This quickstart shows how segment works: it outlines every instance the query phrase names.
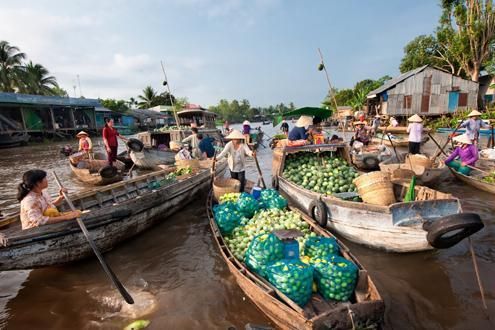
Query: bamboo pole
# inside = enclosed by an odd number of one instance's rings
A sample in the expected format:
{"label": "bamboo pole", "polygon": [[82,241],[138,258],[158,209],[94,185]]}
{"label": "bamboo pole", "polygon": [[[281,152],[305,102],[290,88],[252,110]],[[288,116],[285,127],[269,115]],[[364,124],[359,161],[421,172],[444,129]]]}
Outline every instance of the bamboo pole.
{"label": "bamboo pole", "polygon": [[180,124],[178,119],[177,110],[175,106],[175,104],[172,97],[171,91],[166,73],[164,68],[163,61],[160,61],[166,84],[167,85],[165,85],[168,91],[170,102],[172,106],[173,111],[175,120],[176,120],[176,124],[178,128],[181,139],[183,138],[183,133],[180,127]]}
{"label": "bamboo pole", "polygon": [[[321,63],[323,66],[323,70],[324,70],[327,81],[329,87],[329,91],[334,102],[335,110],[338,115],[338,106],[332,86],[329,76],[326,66],[324,62],[323,56],[321,51],[319,47],[318,49],[318,52],[320,57]],[[345,135],[345,128],[343,125],[342,128],[343,135]]]}

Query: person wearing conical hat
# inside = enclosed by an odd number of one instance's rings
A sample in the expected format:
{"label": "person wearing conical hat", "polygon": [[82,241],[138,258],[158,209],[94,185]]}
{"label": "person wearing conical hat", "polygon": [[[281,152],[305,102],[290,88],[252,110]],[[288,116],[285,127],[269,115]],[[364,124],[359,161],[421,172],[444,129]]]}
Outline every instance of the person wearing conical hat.
{"label": "person wearing conical hat", "polygon": [[309,127],[313,125],[313,117],[309,116],[302,115],[297,121],[295,125],[289,133],[288,138],[289,141],[303,141],[307,140],[309,135],[307,131],[308,131]]}
{"label": "person wearing conical hat", "polygon": [[246,180],[245,177],[245,164],[247,156],[251,157],[255,157],[255,151],[251,151],[248,146],[244,142],[246,137],[239,131],[234,129],[226,138],[226,139],[230,140],[225,146],[223,150],[217,157],[217,159],[222,159],[223,157],[227,157],[229,169],[231,174],[231,178],[239,180],[241,184],[240,187],[240,191],[243,192],[244,190]]}
{"label": "person wearing conical hat", "polygon": [[407,119],[409,123],[407,129],[407,133],[409,133],[409,137],[408,139],[409,143],[408,146],[410,154],[419,154],[420,152],[421,140],[422,142],[423,127],[422,120],[420,116],[415,114]]}
{"label": "person wearing conical hat", "polygon": [[89,134],[83,131],[80,131],[76,136],[79,140],[79,144],[78,151],[83,151],[87,153],[91,152],[92,150],[92,142],[90,138],[89,139]]}
{"label": "person wearing conical hat", "polygon": [[353,138],[353,141],[358,141],[364,144],[365,146],[369,144],[370,140],[370,128],[366,126],[366,122],[362,121],[358,121],[353,123],[355,127],[355,134]]}
{"label": "person wearing conical hat", "polygon": [[476,110],[472,110],[468,115],[468,119],[463,122],[460,126],[461,128],[465,128],[467,136],[476,144],[478,143],[480,129],[482,128],[489,127],[489,125],[484,122],[484,121],[480,119],[481,113]]}
{"label": "person wearing conical hat", "polygon": [[372,131],[373,135],[377,135],[376,134],[381,123],[381,116],[378,114],[376,114],[372,122]]}
{"label": "person wearing conical hat", "polygon": [[469,175],[471,169],[467,166],[474,166],[478,158],[478,151],[476,145],[474,145],[470,137],[466,134],[462,134],[453,138],[453,141],[458,144],[458,145],[449,157],[445,160],[445,164],[450,167],[454,169],[458,172],[465,175]]}

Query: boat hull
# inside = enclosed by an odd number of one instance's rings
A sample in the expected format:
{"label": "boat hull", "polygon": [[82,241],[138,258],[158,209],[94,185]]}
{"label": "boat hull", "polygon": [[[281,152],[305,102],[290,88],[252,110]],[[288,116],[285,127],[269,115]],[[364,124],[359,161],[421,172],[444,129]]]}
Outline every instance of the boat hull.
{"label": "boat hull", "polygon": [[[456,178],[469,185],[483,191],[493,194],[495,194],[495,184],[491,184],[483,181],[477,178],[471,176],[467,176],[460,173],[450,168],[449,168],[452,173]],[[471,171],[475,171],[477,170],[473,170]]]}
{"label": "boat hull", "polygon": [[[204,170],[198,174],[182,181],[145,193],[121,203],[117,202],[110,206],[101,208],[90,212],[91,216],[82,217],[90,234],[99,249],[104,252],[110,250],[120,242],[136,235],[151,227],[152,225],[166,221],[169,216],[180,209],[200,191],[208,187],[211,180],[210,170]],[[19,269],[27,269],[61,264],[78,260],[92,256],[93,252],[76,223],[72,222],[64,222],[22,231],[15,237],[8,237],[9,241],[6,247],[0,247],[0,271]],[[217,166],[216,175],[224,174],[227,162],[219,162]],[[79,201],[74,201],[76,208],[84,209],[84,197]]]}

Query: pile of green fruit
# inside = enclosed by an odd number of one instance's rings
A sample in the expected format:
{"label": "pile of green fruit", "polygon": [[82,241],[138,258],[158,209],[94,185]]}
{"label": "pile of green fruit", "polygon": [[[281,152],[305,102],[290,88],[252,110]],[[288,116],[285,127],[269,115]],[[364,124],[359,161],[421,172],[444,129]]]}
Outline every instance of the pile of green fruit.
{"label": "pile of green fruit", "polygon": [[176,176],[179,176],[187,174],[191,174],[193,172],[191,167],[190,166],[186,166],[175,170],[175,172],[174,172]]}
{"label": "pile of green fruit", "polygon": [[221,204],[227,202],[231,202],[236,203],[240,195],[240,193],[226,193],[220,197],[219,202]]}
{"label": "pile of green fruit", "polygon": [[495,172],[491,173],[490,175],[483,177],[483,181],[488,183],[495,184]]}
{"label": "pile of green fruit", "polygon": [[356,286],[358,274],[358,267],[350,261],[342,257],[333,255],[329,258],[323,259],[313,259],[309,262],[314,268],[314,274],[318,290],[326,300],[348,301],[351,298]]}
{"label": "pile of green fruit", "polygon": [[298,152],[287,156],[283,176],[297,185],[309,190],[319,193],[330,195],[337,193],[348,192],[356,192],[357,190],[352,181],[359,176],[356,170],[352,167],[343,159],[334,155],[333,152],[324,152],[319,154],[311,152]]}
{"label": "pile of green fruit", "polygon": [[245,255],[245,262],[247,267],[251,270],[266,278],[266,267],[273,262],[284,258],[284,243],[273,234],[264,234],[257,236],[253,239],[248,248]]}
{"label": "pile of green fruit", "polygon": [[232,235],[225,238],[225,240],[229,248],[237,259],[244,262],[246,250],[255,236],[271,233],[273,230],[284,229],[298,229],[303,233],[304,237],[297,238],[301,247],[306,239],[311,236],[316,236],[316,234],[311,232],[309,228],[309,224],[301,219],[299,214],[293,211],[276,209],[271,209],[258,212],[252,219],[248,220],[245,226],[239,226],[232,230]]}

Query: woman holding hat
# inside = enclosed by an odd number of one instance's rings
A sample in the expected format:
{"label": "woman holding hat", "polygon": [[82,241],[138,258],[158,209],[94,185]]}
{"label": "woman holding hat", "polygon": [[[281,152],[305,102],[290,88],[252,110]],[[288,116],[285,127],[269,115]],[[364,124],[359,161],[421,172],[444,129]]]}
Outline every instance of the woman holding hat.
{"label": "woman holding hat", "polygon": [[484,127],[489,127],[489,125],[484,122],[484,121],[480,119],[481,113],[476,110],[472,110],[468,115],[468,119],[461,124],[460,127],[466,129],[466,133],[469,138],[473,141],[476,145],[479,137],[480,128]]}
{"label": "woman holding hat", "polygon": [[[478,158],[478,152],[477,148],[473,143],[471,139],[467,134],[463,134],[455,137],[453,141],[459,144],[455,149],[451,155],[445,160],[445,164],[450,167],[455,169],[458,172],[465,175],[469,175],[471,169],[467,166],[474,166]],[[456,159],[459,158],[459,160]]]}
{"label": "woman holding hat", "polygon": [[79,146],[78,151],[83,151],[87,153],[91,152],[92,150],[92,142],[90,138],[89,137],[88,133],[81,131],[76,136],[78,139],[79,137]]}
{"label": "woman holding hat", "polygon": [[415,114],[409,118],[408,117],[409,124],[407,128],[407,133],[409,133],[409,139],[408,137],[409,145],[409,154],[420,154],[420,149],[423,131],[422,118],[416,114]]}
{"label": "woman holding hat", "polygon": [[255,152],[250,150],[248,146],[242,142],[246,139],[243,134],[237,130],[232,130],[232,132],[225,138],[230,140],[225,146],[223,150],[217,157],[218,160],[226,156],[228,157],[228,164],[231,175],[231,178],[239,180],[241,184],[240,191],[243,192],[244,190],[246,180],[245,177],[245,166],[246,156],[255,157]]}
{"label": "woman holding hat", "polygon": [[370,140],[369,129],[364,121],[359,121],[354,123],[355,129],[354,141],[358,141],[364,144],[365,146],[369,144]]}

